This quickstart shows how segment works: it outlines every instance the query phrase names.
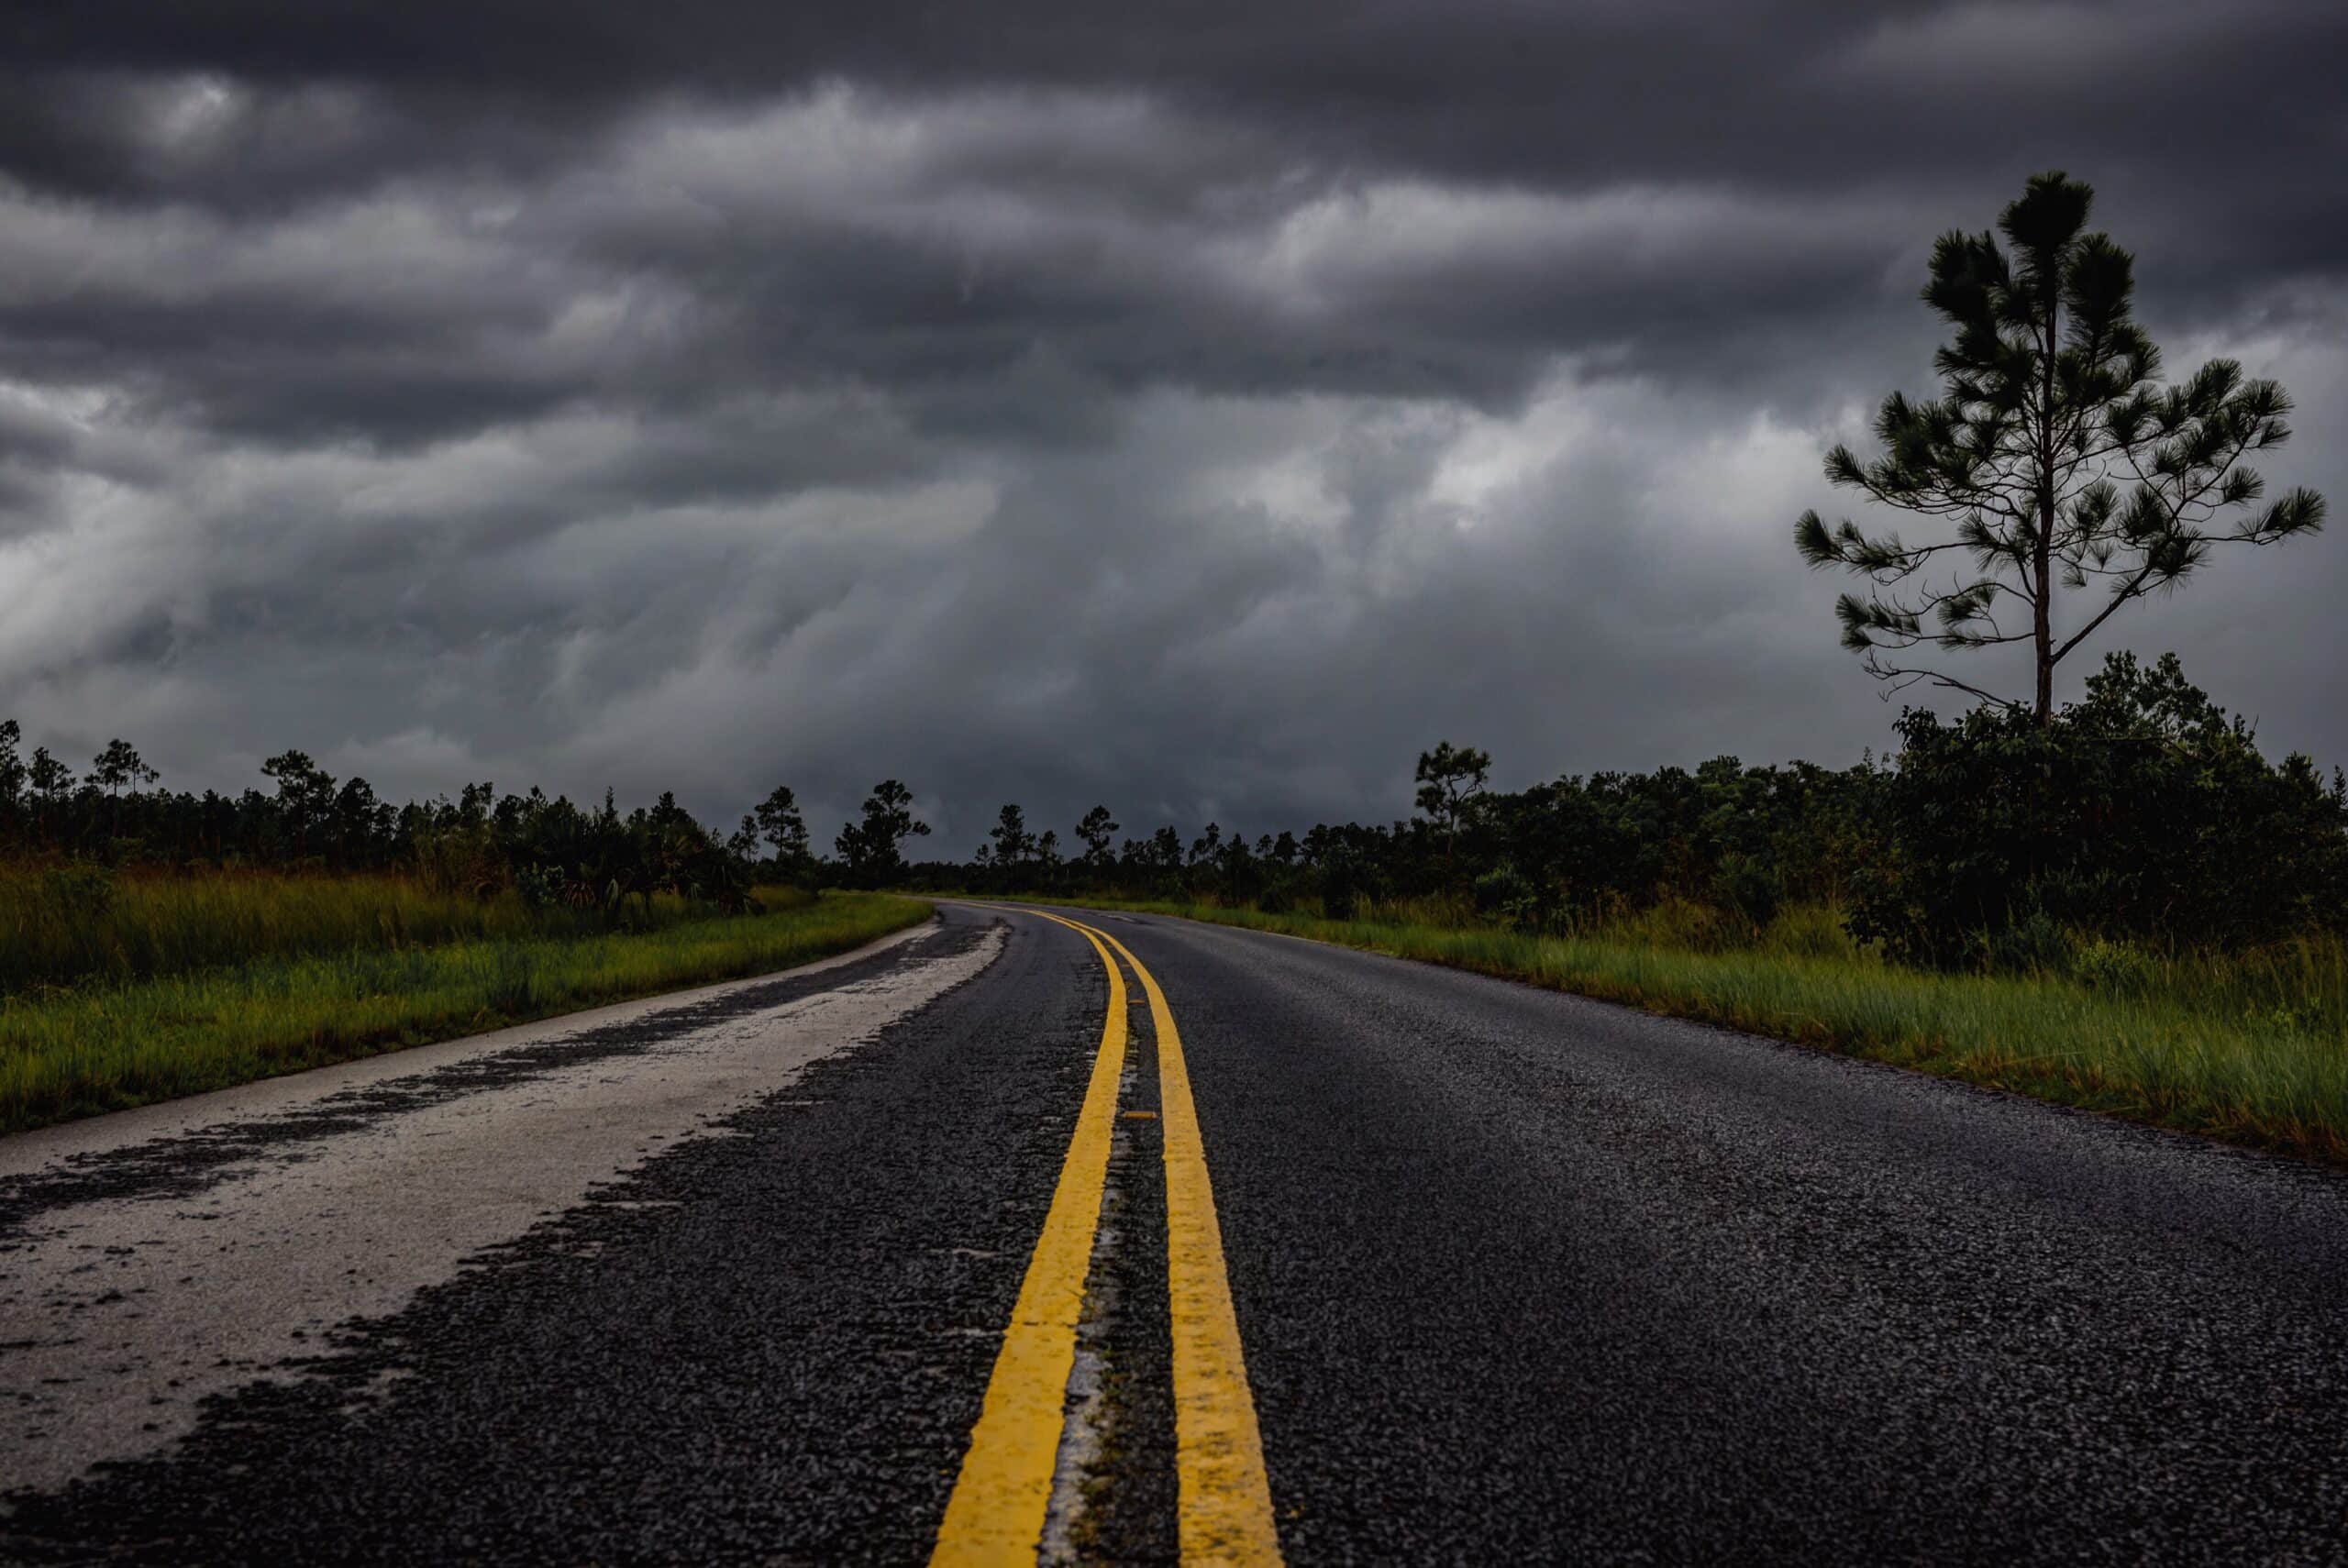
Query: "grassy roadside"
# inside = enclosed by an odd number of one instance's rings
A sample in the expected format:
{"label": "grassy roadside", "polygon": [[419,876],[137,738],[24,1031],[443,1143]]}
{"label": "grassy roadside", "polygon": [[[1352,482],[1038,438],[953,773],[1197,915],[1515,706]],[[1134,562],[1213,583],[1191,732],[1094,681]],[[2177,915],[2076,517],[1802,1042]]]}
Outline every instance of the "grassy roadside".
{"label": "grassy roadside", "polygon": [[[477,941],[586,935],[604,928],[595,912],[529,909],[511,889],[485,896],[435,888],[417,876],[393,873],[333,876],[264,870],[205,871],[194,874],[20,864],[0,867],[0,996],[91,983],[121,983],[267,958]],[[688,913],[682,900],[662,895],[648,923],[659,924]]]}
{"label": "grassy roadside", "polygon": [[[1890,966],[1812,933],[1743,949],[1692,951],[1614,936],[1533,936],[1498,929],[1357,921],[1184,903],[1062,900],[1054,901],[1196,919],[1292,935],[1505,977],[2019,1092],[2047,1100],[2337,1163],[2348,1162],[2348,1045],[2339,1008],[2321,1005],[2348,983],[2337,949],[2309,949],[2271,959],[2265,978],[2173,963],[2119,989],[2053,976],[1938,975]],[[2273,1005],[2265,992],[2310,999],[2297,1008]]]}
{"label": "grassy roadside", "polygon": [[0,1131],[12,1131],[201,1091],[692,985],[764,973],[845,951],[926,918],[931,906],[914,898],[838,892],[756,917],[679,919],[645,933],[504,934],[422,945],[360,946],[327,954],[294,952],[123,982],[97,982],[0,997]]}

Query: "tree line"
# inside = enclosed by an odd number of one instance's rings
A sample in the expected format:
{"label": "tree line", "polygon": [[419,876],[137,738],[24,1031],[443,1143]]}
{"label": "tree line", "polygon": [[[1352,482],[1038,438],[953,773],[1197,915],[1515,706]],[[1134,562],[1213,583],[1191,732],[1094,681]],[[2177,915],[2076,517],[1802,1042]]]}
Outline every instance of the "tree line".
{"label": "tree line", "polygon": [[112,741],[80,777],[42,746],[25,756],[17,723],[0,721],[0,846],[16,853],[116,864],[414,872],[440,889],[488,895],[515,889],[529,904],[624,913],[662,891],[746,911],[758,883],[1215,902],[1348,918],[1412,900],[1437,915],[1562,933],[1678,903],[1735,930],[1760,931],[1790,901],[1835,908],[1852,935],[1904,962],[1935,966],[2045,964],[2079,933],[2168,945],[2245,947],[2309,932],[2348,932],[2348,778],[2298,755],[2269,762],[2250,728],[2189,683],[2174,655],[2147,665],[2120,652],[2043,724],[2030,707],[1983,705],[1953,720],[1913,708],[1899,720],[1897,755],[1843,767],[1712,759],[1695,767],[1567,776],[1514,791],[1491,788],[1489,754],[1446,741],[1418,756],[1409,815],[1253,834],[1213,821],[1188,836],[1171,823],[1129,834],[1107,805],[1093,806],[1060,834],[1008,802],[969,859],[907,860],[906,847],[931,834],[904,783],[883,779],[819,856],[792,790],[779,786],[724,836],[702,825],[669,794],[632,812],[470,783],[454,796],[391,805],[360,778],[338,780],[298,750],[263,762],[267,790],[172,792],[127,742]]}
{"label": "tree line", "polygon": [[749,890],[760,881],[874,888],[903,879],[904,841],[930,832],[913,816],[911,792],[897,780],[882,780],[835,840],[833,857],[818,859],[792,790],[780,785],[725,834],[700,823],[668,792],[623,814],[609,790],[600,804],[582,806],[538,789],[501,794],[491,781],[464,784],[456,795],[393,804],[360,776],[338,779],[300,749],[267,757],[259,769],[267,785],[232,793],[168,790],[135,745],[116,737],[80,773],[43,744],[26,753],[20,723],[0,720],[0,856],[184,869],[249,867],[341,874],[398,870],[419,875],[439,889],[484,895],[515,889],[529,904],[623,912],[670,892],[739,912],[753,907]]}
{"label": "tree line", "polygon": [[1002,893],[1200,900],[1353,919],[1376,904],[1409,902],[1531,931],[1568,932],[1677,902],[1755,932],[1790,901],[1836,908],[1851,933],[1904,962],[1936,966],[2044,965],[2080,933],[2165,945],[2244,947],[2312,931],[2348,931],[2348,778],[2297,755],[2268,762],[2250,728],[2189,683],[2174,655],[2147,665],[2118,652],[2088,682],[2087,695],[2040,723],[2031,707],[1982,707],[1952,721],[1912,708],[1899,721],[1897,756],[1835,769],[1802,762],[1753,767],[1725,756],[1695,767],[1568,776],[1516,791],[1491,789],[1488,753],[1445,742],[1418,756],[1411,816],[1254,835],[1213,822],[1187,841],[1171,824],[1129,837],[1105,807],[1076,823],[1073,855],[1010,803],[970,860],[915,867],[920,884]]}

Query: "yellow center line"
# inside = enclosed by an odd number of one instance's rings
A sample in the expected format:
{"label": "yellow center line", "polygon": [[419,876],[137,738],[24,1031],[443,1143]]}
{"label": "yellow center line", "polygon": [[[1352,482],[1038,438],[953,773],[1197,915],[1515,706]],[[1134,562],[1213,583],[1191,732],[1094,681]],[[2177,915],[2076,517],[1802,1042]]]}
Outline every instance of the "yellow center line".
{"label": "yellow center line", "polygon": [[1108,973],[1109,999],[1102,1041],[1059,1180],[1019,1293],[931,1560],[934,1564],[1034,1564],[1036,1560],[1064,1423],[1066,1388],[1073,1367],[1077,1328],[1105,1182],[1113,1117],[1126,1051],[1126,989],[1123,976],[1097,936],[1085,933]]}
{"label": "yellow center line", "polygon": [[1085,935],[1107,966],[1111,982],[1108,1022],[1078,1129],[938,1538],[933,1562],[1035,1562],[1047,1507],[1073,1357],[1075,1326],[1105,1177],[1108,1142],[1125,1050],[1126,990],[1111,949],[1130,966],[1147,997],[1157,1051],[1168,1211],[1168,1249],[1180,1561],[1186,1565],[1277,1565],[1281,1562],[1263,1455],[1185,1059],[1169,1006],[1155,977],[1114,935],[1044,911],[1024,910]]}
{"label": "yellow center line", "polygon": [[1115,936],[1079,925],[1087,934],[1107,942],[1132,967],[1148,998],[1157,1052],[1166,1178],[1173,1386],[1176,1409],[1180,1560],[1185,1564],[1275,1565],[1281,1562],[1257,1420],[1246,1370],[1203,1148],[1180,1041],[1167,999],[1152,975]]}

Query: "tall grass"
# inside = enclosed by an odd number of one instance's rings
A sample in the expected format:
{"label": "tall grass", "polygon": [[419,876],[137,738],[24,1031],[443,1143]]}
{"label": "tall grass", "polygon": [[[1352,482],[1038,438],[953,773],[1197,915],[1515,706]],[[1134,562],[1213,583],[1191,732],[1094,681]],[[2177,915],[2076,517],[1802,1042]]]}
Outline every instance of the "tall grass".
{"label": "tall grass", "polygon": [[[488,899],[433,890],[420,880],[394,875],[333,877],[251,872],[110,874],[86,866],[0,867],[0,994],[98,980],[127,981],[265,957],[584,933],[600,929],[599,918],[559,911],[531,911],[510,890]],[[671,899],[655,913],[655,924],[685,917],[681,902]]]}
{"label": "tall grass", "polygon": [[[472,931],[436,944],[347,944],[322,953],[292,940],[249,961],[122,980],[85,978],[71,988],[0,995],[0,1129],[13,1130],[204,1090],[685,986],[770,971],[848,949],[927,917],[925,902],[881,895],[830,894],[818,900],[783,895],[764,916],[697,918],[676,910],[653,932],[582,934],[532,929],[491,908]],[[316,907],[349,910],[328,889]],[[246,893],[224,894],[228,908]]]}
{"label": "tall grass", "polygon": [[1832,910],[1790,908],[1758,933],[1725,924],[1698,907],[1659,909],[1563,935],[1527,934],[1480,924],[1428,922],[1426,908],[1382,909],[1351,922],[1196,904],[1115,902],[1115,907],[1219,922],[1461,967],[1912,1067],[2126,1117],[2334,1161],[2348,1161],[2348,944],[2315,937],[2243,955],[2154,953],[2088,944],[2068,971],[2005,975],[1927,973],[1888,965],[1849,941]]}

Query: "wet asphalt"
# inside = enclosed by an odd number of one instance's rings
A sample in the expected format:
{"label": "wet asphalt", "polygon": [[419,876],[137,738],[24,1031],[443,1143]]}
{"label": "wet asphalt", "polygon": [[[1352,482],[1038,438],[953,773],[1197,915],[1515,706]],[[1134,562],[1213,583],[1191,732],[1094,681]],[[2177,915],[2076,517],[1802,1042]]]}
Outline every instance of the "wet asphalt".
{"label": "wet asphalt", "polygon": [[[1160,979],[1183,1033],[1285,1555],[1290,1562],[2348,1562],[2348,1180],[2335,1174],[1899,1072],[1490,980],[1219,927],[1071,911],[1117,934]],[[213,1400],[194,1435],[164,1453],[9,1506],[0,1555],[32,1562],[919,1562],[926,1555],[1081,1099],[1106,989],[1097,958],[1073,933],[1020,915],[993,966],[864,1045],[514,1242],[390,1318],[349,1325],[303,1375]],[[1104,1364],[1091,1507],[1071,1539],[1093,1561],[1171,1562],[1172,1425],[1164,1347],[1163,1193],[1153,1121],[1122,1121],[1085,1343]],[[1153,1048],[1140,1010],[1124,1110],[1154,1109]],[[946,938],[1000,916],[949,907]]]}
{"label": "wet asphalt", "polygon": [[[191,1437],[158,1458],[106,1468],[58,1494],[12,1499],[0,1556],[26,1562],[123,1560],[156,1562],[919,1562],[927,1553],[1082,1099],[1107,990],[1097,959],[1073,934],[1016,942],[975,978],[856,1051],[816,1064],[787,1089],[601,1189],[596,1201],[537,1228],[389,1318],[349,1326],[304,1377],[212,1400]],[[948,939],[981,929],[974,917],[949,917]]]}
{"label": "wet asphalt", "polygon": [[1290,1562],[2348,1562],[2348,1183],[2340,1175],[1902,1072],[1507,983],[1228,929],[1153,920],[1113,928],[1159,977],[1183,1032],[1285,1553]]}

